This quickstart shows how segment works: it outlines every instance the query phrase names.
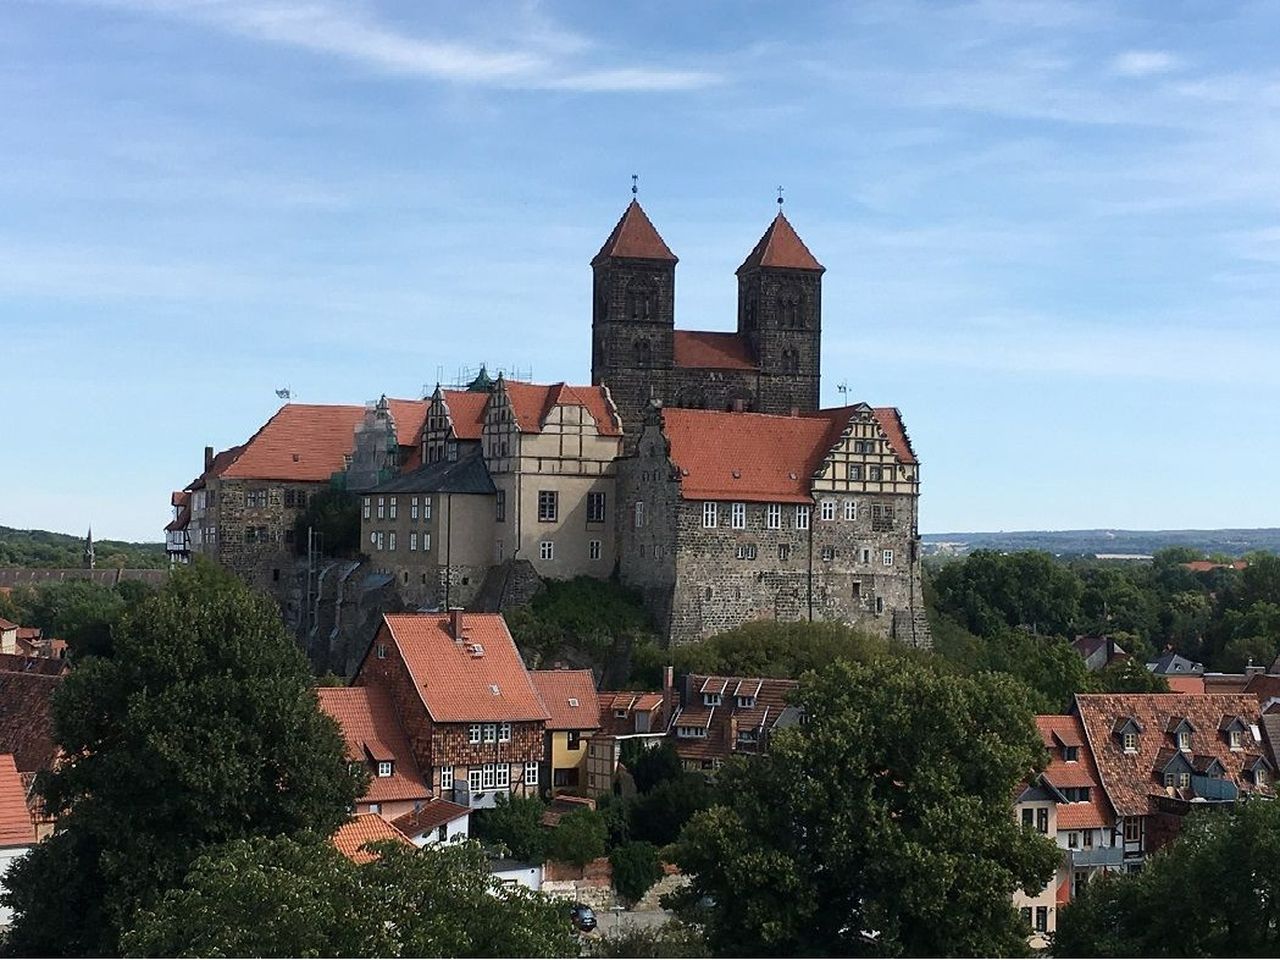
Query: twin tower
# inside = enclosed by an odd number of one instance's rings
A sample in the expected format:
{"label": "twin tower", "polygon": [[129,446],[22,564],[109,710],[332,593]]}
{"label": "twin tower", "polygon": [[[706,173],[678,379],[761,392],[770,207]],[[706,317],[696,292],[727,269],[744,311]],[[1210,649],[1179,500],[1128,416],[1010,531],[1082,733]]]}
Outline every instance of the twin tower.
{"label": "twin tower", "polygon": [[636,200],[632,201],[591,264],[594,272],[592,382],[608,386],[629,437],[637,437],[652,400],[667,406],[784,414],[815,410],[819,405],[822,267],[780,211],[738,270],[737,332],[675,330],[674,322],[675,257]]}

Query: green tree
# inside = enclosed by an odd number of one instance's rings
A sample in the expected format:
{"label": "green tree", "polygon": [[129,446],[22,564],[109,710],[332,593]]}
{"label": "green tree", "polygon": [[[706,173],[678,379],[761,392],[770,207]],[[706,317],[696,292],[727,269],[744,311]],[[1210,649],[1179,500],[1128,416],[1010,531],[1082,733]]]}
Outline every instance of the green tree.
{"label": "green tree", "polygon": [[1091,689],[1096,692],[1115,693],[1169,693],[1169,687],[1165,678],[1147,669],[1144,663],[1137,659],[1130,658],[1116,661],[1094,675]]}
{"label": "green tree", "polygon": [[294,528],[294,546],[299,555],[306,555],[308,547],[308,533],[312,531],[321,538],[316,543],[318,549],[327,555],[339,557],[353,556],[360,551],[360,500],[349,491],[331,488],[315,494],[311,497],[306,509],[296,520]]}
{"label": "green tree", "polygon": [[516,859],[528,862],[540,862],[545,857],[548,831],[540,821],[547,807],[539,798],[500,793],[493,808],[477,811],[474,815],[475,835],[487,843],[501,845]]}
{"label": "green tree", "polygon": [[17,912],[6,947],[11,952],[30,955],[114,954],[134,912],[177,884],[196,857],[210,845],[257,835],[291,835],[310,828],[327,834],[338,826],[362,788],[361,777],[349,770],[337,725],[319,710],[306,660],[282,626],[275,604],[209,564],[175,573],[165,588],[122,619],[114,631],[115,657],[87,659],[62,682],[53,702],[55,731],[67,759],[39,785],[47,810],[59,819],[59,832],[16,863],[8,877],[5,902]]}
{"label": "green tree", "polygon": [[768,620],[752,622],[699,642],[680,645],[668,652],[678,672],[763,677],[796,678],[807,670],[818,669],[838,659],[858,661],[886,654],[896,649],[887,641],[843,624],[823,622],[788,622]]}
{"label": "green tree", "polygon": [[1217,665],[1225,672],[1242,672],[1246,666],[1254,665],[1269,668],[1276,658],[1277,646],[1275,641],[1265,636],[1240,636],[1227,641]]}
{"label": "green tree", "polygon": [[608,831],[604,817],[598,811],[583,808],[565,815],[551,832],[547,845],[547,854],[549,859],[571,863],[580,867],[605,854]]}
{"label": "green tree", "polygon": [[1059,915],[1054,950],[1058,956],[1095,957],[1276,956],[1280,948],[1280,809],[1275,802],[1247,802],[1226,811],[1193,811],[1175,842],[1147,860],[1141,873],[1106,876],[1089,884]]}
{"label": "green tree", "polygon": [[634,905],[662,876],[662,869],[657,848],[652,844],[642,841],[634,841],[614,849],[610,854],[614,890],[626,901]]}
{"label": "green tree", "polygon": [[69,580],[39,585],[30,595],[27,605],[28,625],[39,626],[45,635],[67,640],[72,658],[81,658],[91,655],[110,655],[112,647],[111,630],[127,608],[126,600],[120,593],[110,587],[86,580]]}
{"label": "green tree", "polygon": [[838,663],[802,680],[798,701],[809,721],[775,736],[768,755],[722,768],[724,803],[694,816],[676,845],[677,862],[693,879],[679,906],[682,914],[704,926],[709,943],[726,955],[1008,955],[1026,951],[1025,932],[1010,902],[1014,889],[1040,890],[1058,864],[1059,852],[1051,841],[1015,823],[1009,807],[1017,785],[1046,760],[1024,692],[1008,679],[957,677],[927,665],[895,659],[860,665]]}
{"label": "green tree", "polygon": [[706,777],[699,773],[685,772],[677,779],[664,781],[632,800],[630,821],[632,838],[664,846],[675,841],[684,825],[697,813],[710,807],[715,801],[716,791]]}
{"label": "green tree", "polygon": [[624,742],[621,759],[631,773],[638,791],[645,794],[659,784],[667,781],[679,779],[683,773],[682,762],[672,742],[667,740],[656,746],[648,746],[632,740]]}
{"label": "green tree", "polygon": [[142,912],[122,942],[128,954],[140,956],[260,956],[264,957],[423,956],[571,956],[578,952],[562,903],[520,887],[501,884],[491,876],[484,853],[473,843],[433,846],[418,850],[385,843],[376,846],[380,859],[357,867],[320,838],[255,838],[213,848],[195,862],[182,887],[170,891],[154,908]]}
{"label": "green tree", "polygon": [[983,636],[993,635],[1003,626],[1028,628],[1032,633],[1069,634],[1079,618],[1083,586],[1078,576],[1047,553],[1032,550],[1005,555],[991,550],[977,550],[963,560],[949,563],[933,578],[939,609],[955,618],[970,631]]}
{"label": "green tree", "polygon": [[620,935],[605,936],[588,945],[588,956],[608,958],[703,958],[712,956],[704,939],[697,927],[672,919],[657,929],[632,925],[626,927]]}

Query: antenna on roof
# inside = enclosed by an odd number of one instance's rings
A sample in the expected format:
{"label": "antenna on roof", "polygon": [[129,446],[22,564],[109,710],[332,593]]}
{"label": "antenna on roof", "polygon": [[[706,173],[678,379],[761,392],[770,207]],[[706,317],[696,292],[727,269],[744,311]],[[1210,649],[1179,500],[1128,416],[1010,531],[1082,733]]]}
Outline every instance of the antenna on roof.
{"label": "antenna on roof", "polygon": [[632,182],[631,191],[634,198],[638,193],[638,174],[633,173],[631,177]]}

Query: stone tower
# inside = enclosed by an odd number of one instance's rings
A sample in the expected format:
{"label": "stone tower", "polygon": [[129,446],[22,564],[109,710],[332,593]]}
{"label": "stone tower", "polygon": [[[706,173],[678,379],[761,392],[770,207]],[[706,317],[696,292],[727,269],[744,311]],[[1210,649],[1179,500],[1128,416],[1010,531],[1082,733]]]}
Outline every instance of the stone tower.
{"label": "stone tower", "polygon": [[627,432],[632,432],[642,420],[650,398],[666,398],[674,362],[674,277],[677,258],[662,239],[637,201],[633,199],[591,264],[594,278],[592,333],[592,384],[607,384]]}
{"label": "stone tower", "polygon": [[821,279],[825,269],[812,255],[781,210],[738,270],[738,333],[748,341],[759,366],[760,375],[756,408],[763,413],[786,414],[794,407],[806,412],[819,408],[821,315]]}

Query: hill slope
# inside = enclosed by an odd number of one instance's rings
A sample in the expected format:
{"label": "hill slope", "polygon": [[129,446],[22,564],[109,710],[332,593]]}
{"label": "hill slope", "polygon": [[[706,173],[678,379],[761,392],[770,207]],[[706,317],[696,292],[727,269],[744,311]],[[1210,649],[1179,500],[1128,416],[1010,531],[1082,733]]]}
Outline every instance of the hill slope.
{"label": "hill slope", "polygon": [[[0,567],[78,568],[83,565],[83,537],[38,530],[22,530],[0,526]],[[168,564],[163,543],[134,543],[122,541],[103,540],[94,542],[97,565],[101,567],[123,567],[131,569],[156,569],[164,567]]]}
{"label": "hill slope", "polygon": [[1187,546],[1204,552],[1238,556],[1257,550],[1280,552],[1280,528],[1256,528],[1248,529],[1136,531],[1119,529],[945,533],[925,534],[922,538],[926,555],[964,554],[975,549],[992,549],[1005,551],[1044,550],[1057,555],[1131,554],[1151,554],[1160,549],[1172,546]]}

